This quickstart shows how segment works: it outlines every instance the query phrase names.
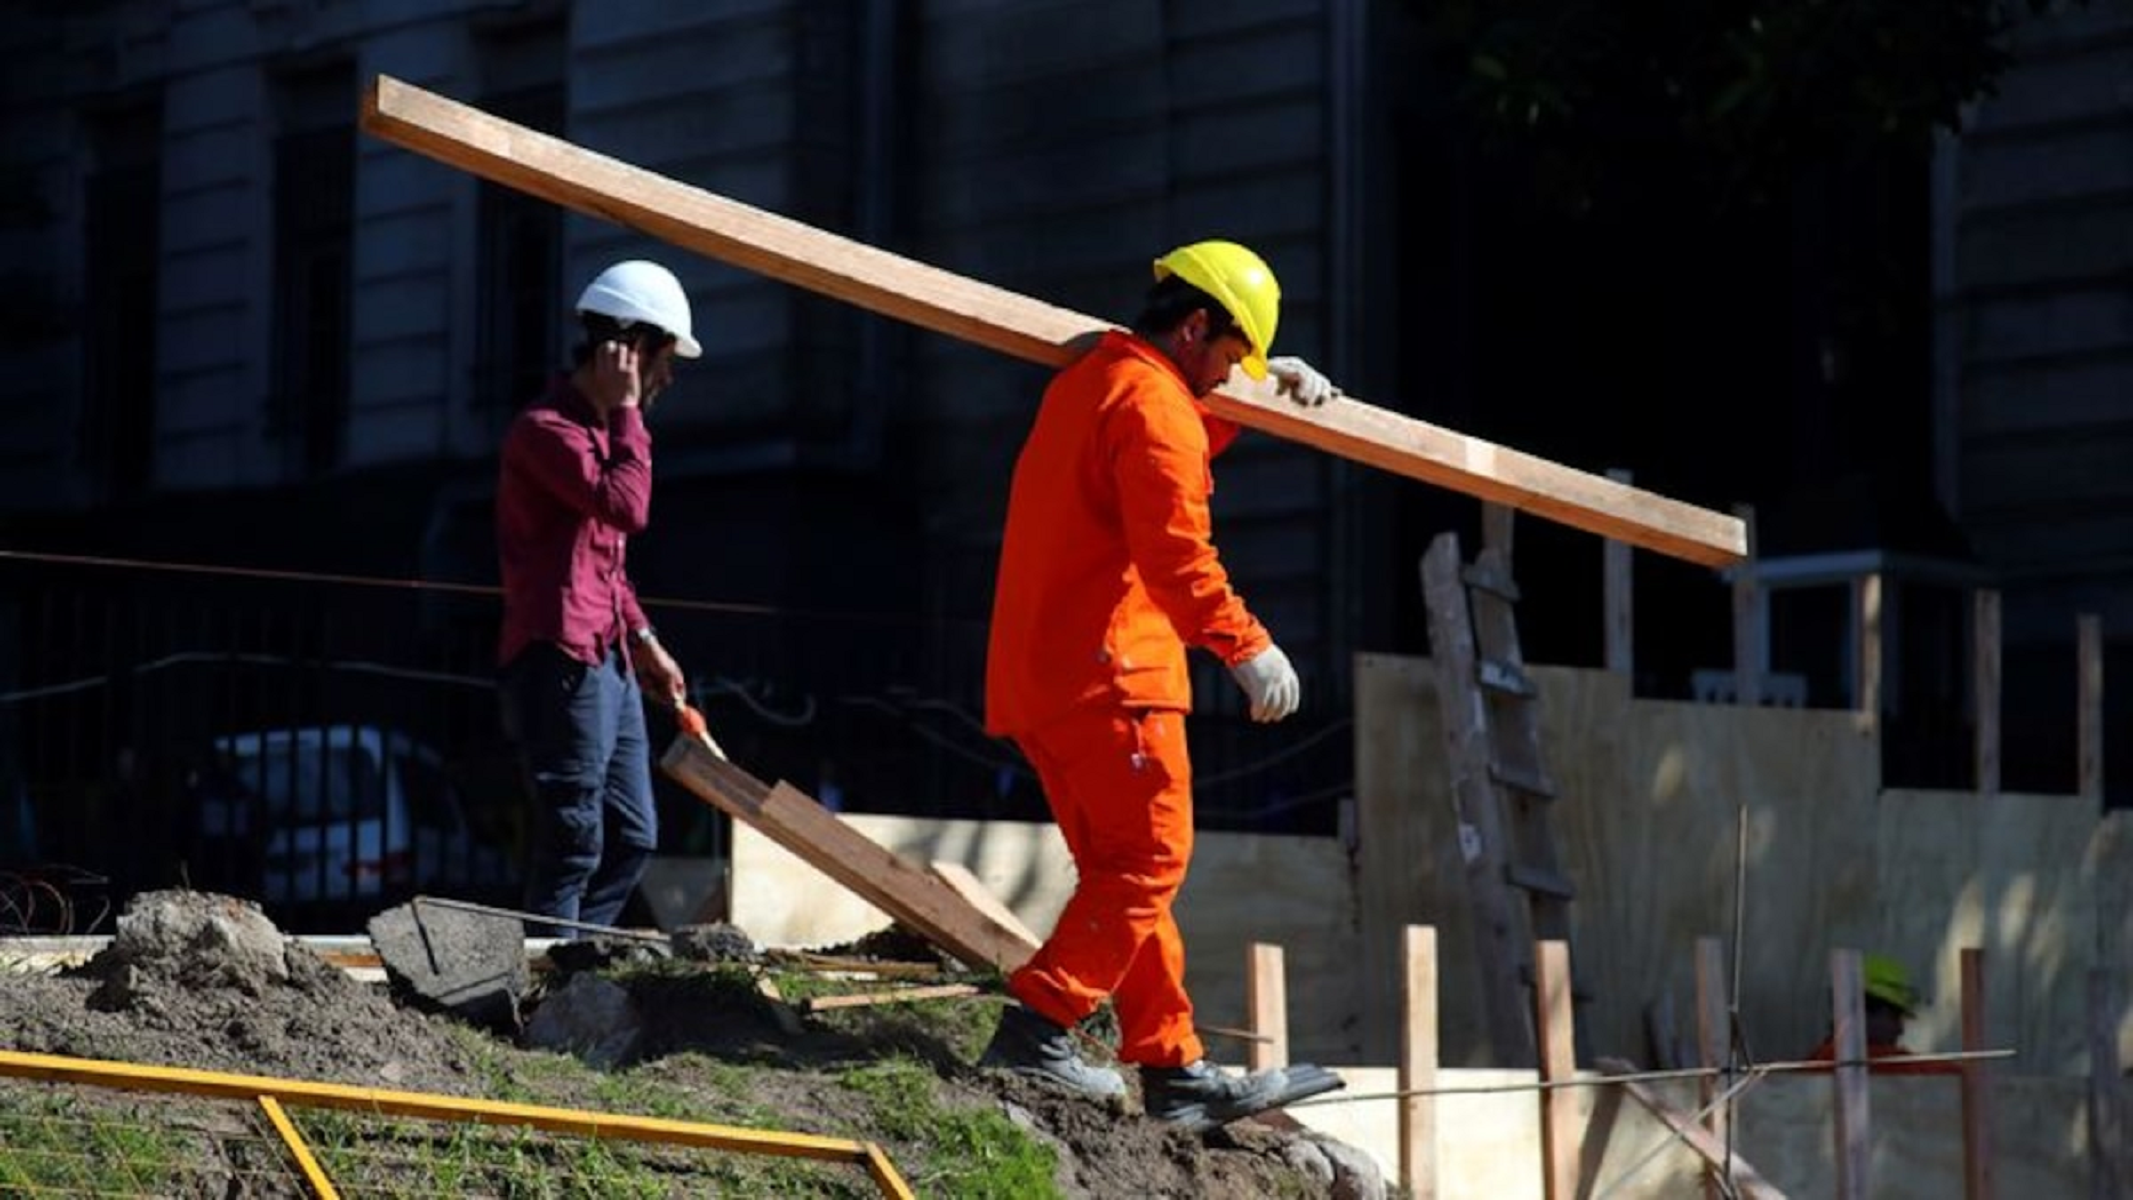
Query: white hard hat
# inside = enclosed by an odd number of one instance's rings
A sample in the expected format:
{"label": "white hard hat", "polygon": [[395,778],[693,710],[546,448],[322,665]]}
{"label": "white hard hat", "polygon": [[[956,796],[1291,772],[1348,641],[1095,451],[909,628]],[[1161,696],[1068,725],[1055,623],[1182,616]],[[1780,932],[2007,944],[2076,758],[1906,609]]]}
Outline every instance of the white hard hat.
{"label": "white hard hat", "polygon": [[675,353],[681,358],[699,358],[702,346],[692,337],[691,309],[686,295],[675,276],[663,266],[646,260],[627,260],[610,265],[589,283],[578,300],[576,311],[603,314],[627,327],[640,322],[655,326],[676,337]]}

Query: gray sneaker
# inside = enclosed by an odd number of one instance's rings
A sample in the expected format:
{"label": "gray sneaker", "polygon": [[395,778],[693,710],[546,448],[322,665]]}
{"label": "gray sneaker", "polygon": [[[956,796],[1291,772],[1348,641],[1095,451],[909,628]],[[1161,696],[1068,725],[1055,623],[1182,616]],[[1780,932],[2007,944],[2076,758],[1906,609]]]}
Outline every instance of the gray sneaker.
{"label": "gray sneaker", "polygon": [[1144,1109],[1149,1116],[1181,1127],[1191,1132],[1202,1132],[1238,1119],[1282,1107],[1299,1100],[1345,1087],[1345,1081],[1329,1070],[1310,1064],[1299,1064],[1233,1076],[1204,1059],[1184,1067],[1141,1067]]}
{"label": "gray sneaker", "polygon": [[1122,1098],[1126,1092],[1125,1082],[1117,1071],[1087,1063],[1077,1051],[1070,1031],[1020,1004],[1008,1006],[991,1041],[979,1060],[978,1066],[1005,1070],[1062,1087],[1088,1098],[1101,1101]]}

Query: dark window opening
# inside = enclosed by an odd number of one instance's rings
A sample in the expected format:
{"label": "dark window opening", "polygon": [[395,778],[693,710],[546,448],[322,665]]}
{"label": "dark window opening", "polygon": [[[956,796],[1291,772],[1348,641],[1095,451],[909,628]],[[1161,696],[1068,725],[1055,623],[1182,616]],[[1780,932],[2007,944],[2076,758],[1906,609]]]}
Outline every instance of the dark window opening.
{"label": "dark window opening", "polygon": [[[472,394],[473,406],[492,417],[499,431],[512,412],[542,389],[548,375],[561,364],[563,350],[560,333],[563,213],[554,203],[485,180],[479,184],[477,255],[478,337]],[[481,107],[495,115],[540,132],[562,136],[566,119],[566,93],[562,81],[565,40],[559,22],[502,30],[484,39],[482,51],[487,84]]]}
{"label": "dark window opening", "polygon": [[156,405],[161,166],[161,104],[152,101],[114,110],[95,121],[92,136],[97,163],[85,186],[85,324],[83,340],[85,401],[79,440],[79,462],[110,500],[132,500],[145,493],[152,479]]}
{"label": "dark window opening", "polygon": [[344,454],[349,401],[355,131],[349,115],[356,110],[353,72],[343,66],[289,78],[283,85],[284,128],[275,141],[275,384],[268,433],[282,441],[290,467],[306,475],[327,472],[340,465]]}

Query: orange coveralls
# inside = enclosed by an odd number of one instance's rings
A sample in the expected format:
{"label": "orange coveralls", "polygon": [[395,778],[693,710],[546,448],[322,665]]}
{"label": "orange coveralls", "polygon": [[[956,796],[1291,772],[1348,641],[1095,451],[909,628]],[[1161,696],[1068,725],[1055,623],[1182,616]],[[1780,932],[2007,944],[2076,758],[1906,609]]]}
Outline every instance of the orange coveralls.
{"label": "orange coveralls", "polygon": [[1188,644],[1204,647],[1232,666],[1266,649],[1272,639],[1232,589],[1210,539],[1211,456],[1235,437],[1236,427],[1208,416],[1170,360],[1138,337],[1114,332],[1051,381],[1014,471],[997,580],[987,663],[987,726],[992,733],[1014,739],[1032,763],[1079,872],[1078,884],[1048,940],[1007,985],[1029,1009],[1070,1028],[1110,996],[1121,1028],[1120,1059],[1151,1066],[1184,1065],[1203,1057],[1183,982],[1184,951],[1171,910],[1193,849],[1191,770],[1183,726],[1192,696],[1184,653]]}

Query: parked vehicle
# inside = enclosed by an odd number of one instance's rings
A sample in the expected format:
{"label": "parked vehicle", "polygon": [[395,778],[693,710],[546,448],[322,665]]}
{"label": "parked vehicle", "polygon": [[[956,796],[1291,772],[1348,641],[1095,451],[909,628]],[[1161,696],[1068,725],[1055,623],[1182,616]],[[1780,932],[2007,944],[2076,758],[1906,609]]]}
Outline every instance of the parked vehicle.
{"label": "parked vehicle", "polygon": [[469,826],[463,804],[437,751],[403,732],[364,725],[252,731],[223,736],[213,742],[216,765],[194,781],[203,844],[226,848],[220,862],[242,864],[233,871],[256,888],[256,898],[267,904],[301,904],[437,890],[482,891],[510,883],[516,869],[503,849],[478,841]]}

